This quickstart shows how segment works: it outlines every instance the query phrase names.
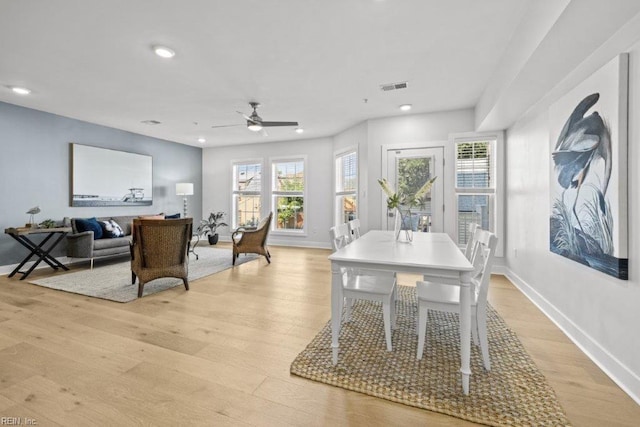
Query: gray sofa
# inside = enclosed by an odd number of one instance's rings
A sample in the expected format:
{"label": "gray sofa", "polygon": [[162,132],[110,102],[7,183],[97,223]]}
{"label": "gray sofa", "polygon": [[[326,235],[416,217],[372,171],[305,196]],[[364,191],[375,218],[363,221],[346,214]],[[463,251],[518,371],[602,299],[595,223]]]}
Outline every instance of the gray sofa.
{"label": "gray sofa", "polygon": [[121,227],[125,234],[125,237],[111,238],[106,238],[94,240],[93,231],[89,231],[79,232],[76,226],[75,218],[65,218],[65,223],[72,228],[72,232],[67,235],[67,256],[74,258],[89,258],[91,261],[91,268],[93,268],[93,262],[94,258],[107,256],[126,255],[130,254],[131,230],[132,222],[134,218],[138,218],[138,216],[111,216],[107,217],[96,217],[98,221],[113,219]]}

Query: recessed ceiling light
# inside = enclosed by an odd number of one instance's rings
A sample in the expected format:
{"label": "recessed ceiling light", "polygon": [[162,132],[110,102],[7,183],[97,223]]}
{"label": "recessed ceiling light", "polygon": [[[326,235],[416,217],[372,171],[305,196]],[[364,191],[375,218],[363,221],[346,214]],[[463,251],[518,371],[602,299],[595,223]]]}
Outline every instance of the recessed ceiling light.
{"label": "recessed ceiling light", "polygon": [[21,95],[27,95],[31,93],[31,90],[23,87],[10,86],[10,89],[15,93]]}
{"label": "recessed ceiling light", "polygon": [[400,105],[400,107],[399,107],[401,111],[407,111],[411,110],[412,106],[411,104],[402,104],[404,105]]}
{"label": "recessed ceiling light", "polygon": [[304,129],[299,127],[295,129],[295,132],[299,134],[302,134],[304,131]]}
{"label": "recessed ceiling light", "polygon": [[169,59],[175,56],[175,51],[167,47],[163,46],[154,46],[153,49],[156,54],[157,55],[163,58]]}
{"label": "recessed ceiling light", "polygon": [[199,139],[198,137],[198,142],[201,143],[205,143],[206,141],[206,139],[202,137],[200,137]]}

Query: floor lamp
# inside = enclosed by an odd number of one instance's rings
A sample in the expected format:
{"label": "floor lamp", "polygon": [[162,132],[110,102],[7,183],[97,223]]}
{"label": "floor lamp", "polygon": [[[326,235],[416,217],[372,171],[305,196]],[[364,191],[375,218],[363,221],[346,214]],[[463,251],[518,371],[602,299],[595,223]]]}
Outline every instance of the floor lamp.
{"label": "floor lamp", "polygon": [[194,194],[194,183],[176,183],[176,195],[183,196],[183,218],[187,218],[187,197]]}

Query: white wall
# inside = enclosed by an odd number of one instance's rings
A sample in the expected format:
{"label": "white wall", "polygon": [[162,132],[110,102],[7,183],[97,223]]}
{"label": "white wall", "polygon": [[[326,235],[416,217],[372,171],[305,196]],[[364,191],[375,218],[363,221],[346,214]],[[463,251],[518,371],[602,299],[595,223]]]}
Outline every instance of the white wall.
{"label": "white wall", "polygon": [[[382,193],[376,180],[382,176],[382,152],[383,146],[394,146],[398,148],[414,147],[418,145],[423,147],[438,146],[443,146],[446,165],[446,175],[444,181],[445,206],[451,209],[455,206],[454,183],[454,175],[451,168],[454,163],[455,151],[452,143],[449,139],[449,134],[469,132],[474,130],[474,111],[470,109],[452,111],[398,116],[371,120],[368,123],[368,162],[367,166],[369,173],[366,184],[369,190],[367,204],[368,216],[368,229],[382,229]],[[445,231],[455,238],[455,215],[445,215]]]}
{"label": "white wall", "polygon": [[[640,278],[637,273],[640,262],[638,224],[640,220],[640,199],[638,195],[640,176],[640,149],[638,145],[640,133],[640,43],[636,43],[630,51],[629,158],[628,196],[629,208],[629,281],[619,280],[549,252],[550,178],[550,150],[548,116],[547,110],[534,112],[518,121],[507,131],[506,186],[507,204],[507,234],[506,261],[511,279],[551,317],[588,354],[624,389],[640,403],[640,334],[637,329],[640,324]],[[611,50],[609,60],[621,51]]]}
{"label": "white wall", "polygon": [[[270,159],[275,157],[300,156],[307,156],[307,197],[305,201],[305,218],[307,229],[307,236],[269,233],[269,244],[280,244],[292,246],[330,247],[328,231],[332,225],[333,199],[332,195],[333,141],[330,137],[317,139],[231,146],[204,149],[202,162],[203,178],[202,216],[207,217],[209,212],[220,211],[231,213],[232,203],[231,191],[232,183],[232,163],[236,161],[261,159],[263,163],[264,198],[263,215],[271,210],[269,194]],[[230,240],[230,228],[222,228],[219,232],[221,240]]]}
{"label": "white wall", "polygon": [[[333,143],[334,155],[349,148],[356,147],[358,152],[358,175],[359,183],[357,204],[358,216],[361,222],[361,230],[369,230],[368,219],[369,215],[367,203],[368,197],[368,191],[367,182],[369,174],[367,165],[369,157],[368,148],[368,122],[365,121],[346,130],[334,136]],[[336,208],[334,197],[333,204],[334,213]]]}
{"label": "white wall", "polygon": [[[271,233],[269,239],[270,244],[316,247],[330,247],[328,229],[333,225],[334,209],[334,178],[333,173],[335,153],[350,147],[357,147],[359,159],[359,215],[363,231],[381,227],[382,198],[377,180],[382,174],[381,159],[383,146],[444,146],[448,166],[454,164],[454,152],[449,134],[473,131],[474,114],[472,109],[454,111],[407,115],[370,120],[356,125],[330,138],[208,148],[203,150],[203,218],[213,211],[231,212],[231,166],[234,161],[262,159],[265,169],[264,177],[268,175],[269,159],[273,157],[299,155],[307,155],[307,169],[308,199],[306,203],[308,234],[304,236],[284,236]],[[445,190],[454,188],[454,177],[449,166],[444,180]],[[445,228],[453,237],[455,230],[455,218],[445,220]],[[226,228],[220,231],[220,239],[229,240],[230,229]],[[445,203],[455,206],[454,194],[450,193]],[[268,212],[271,207],[265,206],[264,213]],[[265,203],[271,202],[265,198]]]}

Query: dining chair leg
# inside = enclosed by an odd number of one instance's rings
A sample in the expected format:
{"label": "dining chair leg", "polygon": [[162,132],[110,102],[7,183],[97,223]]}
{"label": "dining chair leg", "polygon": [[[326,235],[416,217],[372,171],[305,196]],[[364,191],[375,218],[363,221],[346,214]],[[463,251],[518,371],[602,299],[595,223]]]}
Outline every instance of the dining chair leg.
{"label": "dining chair leg", "polygon": [[351,319],[351,311],[354,303],[354,299],[352,298],[345,298],[344,305],[345,303],[345,316],[344,321],[348,323]]}
{"label": "dining chair leg", "polygon": [[421,360],[423,355],[423,351],[425,343],[426,337],[426,329],[428,313],[428,310],[425,306],[419,305],[418,310],[418,322],[417,326],[418,332],[418,341],[417,356],[417,360]]}
{"label": "dining chair leg", "polygon": [[391,297],[391,330],[396,329],[397,312],[396,309],[397,290],[397,286],[394,286],[393,291]]}
{"label": "dining chair leg", "polygon": [[478,332],[481,350],[483,361],[484,366],[487,371],[491,370],[490,358],[489,355],[487,334],[486,321],[486,312],[482,313],[479,313],[476,315],[477,321]]}
{"label": "dining chair leg", "polygon": [[392,351],[391,328],[391,295],[388,300],[383,301],[383,316],[385,336],[386,341],[387,351]]}
{"label": "dining chair leg", "polygon": [[472,339],[474,344],[474,345],[478,346],[480,343],[478,333],[479,330],[478,327],[477,315],[472,313],[471,326]]}

